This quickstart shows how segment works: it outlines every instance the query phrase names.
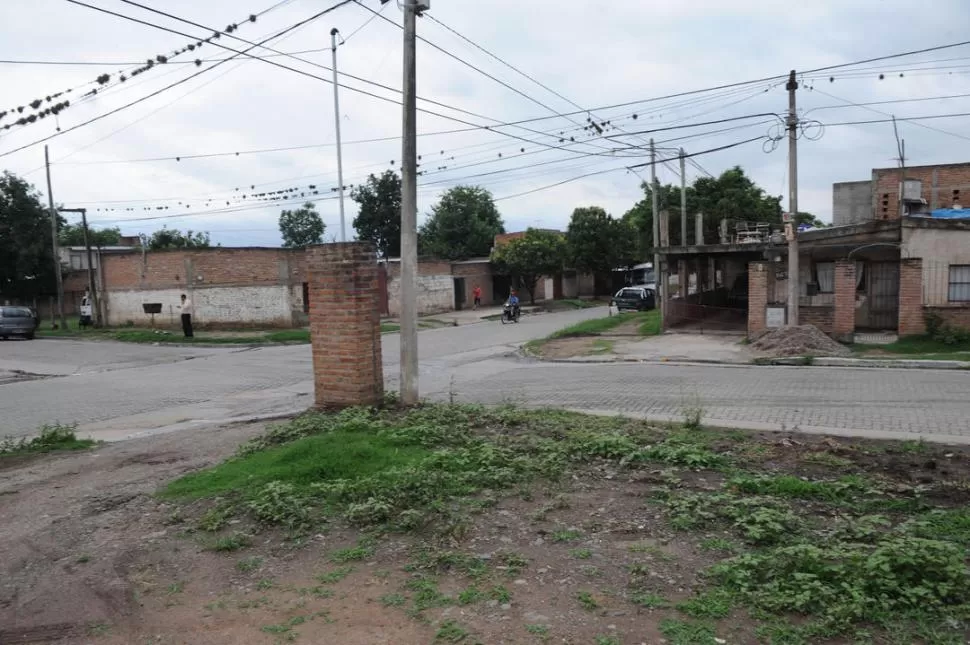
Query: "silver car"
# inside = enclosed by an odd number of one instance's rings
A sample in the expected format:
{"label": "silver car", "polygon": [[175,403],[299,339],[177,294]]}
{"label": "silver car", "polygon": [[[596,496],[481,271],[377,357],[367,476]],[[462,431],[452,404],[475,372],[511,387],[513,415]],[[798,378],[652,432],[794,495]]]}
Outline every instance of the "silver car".
{"label": "silver car", "polygon": [[32,310],[28,307],[12,306],[0,306],[0,338],[5,340],[12,336],[22,336],[29,340],[34,338],[36,329],[38,325],[38,321]]}

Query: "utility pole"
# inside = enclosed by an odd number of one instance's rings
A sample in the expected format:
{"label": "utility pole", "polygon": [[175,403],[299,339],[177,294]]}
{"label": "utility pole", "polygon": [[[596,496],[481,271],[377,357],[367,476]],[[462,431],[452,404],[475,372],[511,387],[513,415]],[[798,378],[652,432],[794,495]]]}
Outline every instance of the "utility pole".
{"label": "utility pole", "polygon": [[661,283],[659,244],[660,244],[659,207],[659,189],[656,172],[656,150],[653,138],[650,138],[651,192],[652,220],[652,231],[654,252],[653,259],[654,281],[660,295],[659,301],[660,307],[660,330],[663,331],[665,310],[664,301],[667,296],[667,285]]}
{"label": "utility pole", "polygon": [[417,180],[416,169],[417,159],[416,136],[416,17],[418,0],[403,0],[404,24],[403,59],[403,129],[402,166],[401,237],[401,317],[400,348],[401,352],[400,369],[400,398],[403,405],[417,405],[419,396],[418,375],[417,300],[416,294],[417,254]]}
{"label": "utility pole", "polygon": [[789,209],[791,216],[792,233],[788,245],[788,326],[797,326],[799,322],[799,299],[800,295],[799,282],[799,255],[797,223],[798,206],[797,201],[797,135],[798,119],[796,109],[796,91],[798,86],[795,70],[791,70],[786,88],[789,96],[789,110],[787,122],[789,145]]}
{"label": "utility pole", "polygon": [[95,323],[95,327],[101,327],[101,315],[99,303],[99,298],[94,277],[93,256],[90,241],[85,208],[60,208],[61,212],[65,212],[80,213],[82,218],[82,227],[84,244],[86,249],[88,281],[88,286],[92,301]]}
{"label": "utility pole", "polygon": [[892,119],[894,130],[894,135],[896,140],[900,166],[900,177],[898,190],[897,213],[898,217],[902,218],[904,207],[905,175],[905,142],[899,138],[896,120],[894,114]]}
{"label": "utility pole", "polygon": [[340,223],[341,237],[341,242],[347,242],[345,220],[344,191],[342,167],[341,133],[340,122],[338,73],[337,68],[337,37],[339,33],[337,28],[331,29],[331,42],[333,70],[334,105],[337,163]]}
{"label": "utility pole", "polygon": [[44,145],[45,161],[48,196],[52,233],[52,247],[54,267],[56,280],[57,302],[57,312],[60,329],[67,329],[63,303],[64,299],[62,274],[59,253],[59,246],[57,220],[57,212],[55,208],[53,199],[51,178],[48,146]]}
{"label": "utility pole", "polygon": [[685,167],[686,159],[684,149],[680,148],[679,153],[681,188],[681,246],[687,246],[687,232],[688,228],[687,219],[686,196],[686,178]]}

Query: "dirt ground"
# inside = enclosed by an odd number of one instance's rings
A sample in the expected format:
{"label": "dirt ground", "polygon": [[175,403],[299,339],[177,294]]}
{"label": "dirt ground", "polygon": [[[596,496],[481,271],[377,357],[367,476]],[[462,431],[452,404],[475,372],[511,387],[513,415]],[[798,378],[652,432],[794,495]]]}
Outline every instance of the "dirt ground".
{"label": "dirt ground", "polygon": [[[669,605],[691,597],[704,581],[699,573],[724,555],[701,547],[704,541],[731,538],[727,532],[681,533],[670,528],[654,495],[658,487],[710,492],[722,486],[724,474],[712,471],[632,470],[596,464],[563,482],[486,498],[471,525],[434,544],[417,535],[382,536],[359,561],[331,562],[334,551],[358,544],[359,532],[338,527],[294,543],[278,530],[257,531],[236,519],[229,528],[255,535],[244,549],[220,552],[212,549],[214,536],[193,530],[202,514],[219,502],[205,501],[178,507],[152,496],[162,483],[230,456],[239,443],[262,432],[263,425],[253,424],[166,435],[103,446],[87,453],[0,460],[0,643],[129,644],[339,643],[343,645],[451,642],[497,644],[558,642],[571,644],[666,643],[657,628],[661,619],[678,615]],[[899,485],[901,491],[920,485],[938,503],[957,506],[970,502],[967,486],[951,484],[970,480],[969,449],[921,445],[891,450],[876,442],[809,436],[747,435],[752,458],[772,470],[824,477],[841,476],[848,464]],[[737,609],[719,643],[753,643],[747,616]],[[655,591],[665,606],[650,608],[629,601],[627,590],[635,581],[637,589]],[[408,604],[420,594],[420,581],[430,581],[428,608],[416,613]],[[470,557],[485,565],[474,573],[464,564]],[[433,602],[437,594],[459,599],[447,605]],[[728,449],[739,439],[724,437]]]}

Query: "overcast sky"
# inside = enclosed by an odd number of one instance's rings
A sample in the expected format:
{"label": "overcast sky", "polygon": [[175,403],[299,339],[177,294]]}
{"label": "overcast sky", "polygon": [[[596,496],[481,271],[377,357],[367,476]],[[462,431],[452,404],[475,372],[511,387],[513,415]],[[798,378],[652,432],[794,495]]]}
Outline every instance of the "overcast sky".
{"label": "overcast sky", "polygon": [[[479,184],[493,192],[509,231],[534,226],[564,229],[575,206],[600,205],[619,217],[643,196],[639,183],[650,168],[624,169],[647,161],[646,139],[654,135],[666,160],[682,145],[689,154],[777,132],[771,116],[678,130],[669,127],[788,109],[784,81],[772,80],[669,99],[658,97],[962,41],[970,31],[967,0],[931,0],[932,12],[902,0],[819,0],[800,4],[770,0],[652,0],[648,2],[553,0],[434,0],[429,14],[562,95],[553,94],[489,57],[427,17],[418,21],[419,35],[520,91],[520,95],[423,42],[418,42],[418,95],[443,105],[419,101],[419,107],[458,119],[418,113],[419,132],[470,131],[420,136],[419,222],[444,190],[456,184]],[[295,188],[289,196],[332,197],[336,179],[335,147],[335,140],[332,86],[316,78],[240,56],[135,106],[49,140],[56,202],[86,208],[94,225],[119,225],[125,234],[149,233],[162,226],[208,231],[222,245],[279,245],[277,222],[281,204],[254,202],[253,193]],[[0,4],[0,59],[119,63],[106,67],[0,63],[0,112],[72,87],[72,106],[57,117],[0,133],[0,154],[70,128],[214,65],[191,63],[232,55],[213,43],[120,83],[117,78],[135,62],[167,54],[210,33],[115,0],[84,1],[191,35],[191,39],[58,0],[3,0]],[[347,77],[341,82],[392,99],[391,103],[342,88],[340,96],[345,184],[359,184],[370,173],[400,167],[400,139],[366,143],[360,140],[400,137],[402,113],[393,90],[401,87],[402,30],[352,2],[267,44],[282,52],[322,49],[293,58],[273,57],[269,60],[330,80],[330,61],[330,29],[336,26],[348,41],[338,49],[340,71],[388,86],[385,90]],[[970,112],[970,46],[805,75],[797,97],[803,118],[827,123]],[[831,183],[869,178],[871,168],[895,166],[896,146],[891,123],[827,127],[819,140],[799,140],[800,209],[831,220]],[[236,35],[256,43],[334,4],[335,0],[289,0],[250,23],[243,20],[278,3],[273,0],[138,0],[210,28],[240,23]],[[969,161],[970,119],[963,117],[900,123],[908,165]],[[763,140],[696,157],[687,167],[688,180],[740,164],[769,194],[787,195],[787,144],[766,153]],[[42,143],[0,158],[0,168],[24,176],[46,194]],[[330,238],[340,234],[338,202],[331,198],[317,202]],[[678,182],[676,159],[658,167],[661,182]],[[600,137],[583,128],[591,116],[612,123]],[[81,98],[103,72],[112,76],[96,97]],[[392,1],[381,14],[400,25],[402,13]],[[931,99],[852,108],[846,103]],[[175,156],[243,152],[176,162]],[[525,195],[515,195],[600,171],[604,172]],[[248,46],[225,36],[216,42],[239,50]],[[533,118],[519,127],[476,127]],[[317,147],[250,154],[245,151],[298,146]],[[347,195],[347,233],[356,209]],[[380,9],[379,0],[360,0],[367,8]],[[578,107],[593,112],[557,117]],[[638,137],[626,133],[669,128]]]}

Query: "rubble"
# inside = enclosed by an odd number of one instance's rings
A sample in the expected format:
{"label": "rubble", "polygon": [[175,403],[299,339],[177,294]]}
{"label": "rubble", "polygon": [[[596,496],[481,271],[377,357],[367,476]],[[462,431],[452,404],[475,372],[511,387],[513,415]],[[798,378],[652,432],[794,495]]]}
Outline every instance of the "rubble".
{"label": "rubble", "polygon": [[847,356],[852,353],[848,348],[833,340],[814,325],[800,325],[793,327],[785,327],[764,332],[756,337],[752,338],[751,348],[772,357],[811,356]]}

